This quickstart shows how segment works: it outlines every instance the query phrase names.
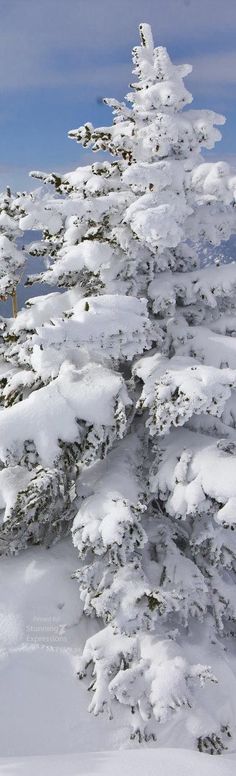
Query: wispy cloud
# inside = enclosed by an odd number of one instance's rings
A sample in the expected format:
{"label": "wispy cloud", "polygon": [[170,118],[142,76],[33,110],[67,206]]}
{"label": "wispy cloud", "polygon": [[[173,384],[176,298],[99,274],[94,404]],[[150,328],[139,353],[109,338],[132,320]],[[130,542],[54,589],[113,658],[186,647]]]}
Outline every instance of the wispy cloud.
{"label": "wispy cloud", "polygon": [[[29,188],[33,182],[28,180],[27,166],[47,169],[68,168],[88,160],[85,153],[80,147],[66,141],[66,129],[90,119],[97,123],[106,123],[107,112],[103,112],[95,100],[101,96],[124,96],[132,76],[131,48],[139,43],[138,26],[142,20],[151,23],[156,44],[167,46],[173,61],[193,63],[193,74],[186,82],[199,104],[209,105],[227,115],[229,107],[233,117],[234,90],[236,67],[236,55],[234,51],[234,41],[236,37],[236,0],[141,0],[0,0],[1,21],[0,30],[0,90],[1,94],[0,117],[1,157],[2,162],[12,161],[12,165],[0,170],[0,190],[8,183]],[[234,129],[229,130],[227,125],[223,150],[235,151]],[[18,167],[18,160],[25,166]]]}
{"label": "wispy cloud", "polygon": [[204,56],[194,57],[191,61],[193,67],[193,71],[191,75],[191,80],[199,83],[200,81],[206,84],[221,86],[224,85],[236,85],[236,51],[226,51],[224,52],[218,51]]}
{"label": "wispy cloud", "polygon": [[99,65],[100,58],[103,62],[106,50],[110,59],[120,46],[127,51],[127,61],[129,49],[138,42],[137,26],[140,21],[145,20],[152,23],[157,43],[167,44],[175,46],[184,41],[188,50],[191,40],[201,46],[209,39],[227,34],[231,36],[236,35],[236,0],[228,0],[224,3],[220,0],[158,0],[113,0],[25,0],[1,0],[0,59],[1,89],[18,89],[50,87],[64,85],[67,76],[63,71],[63,64],[72,59],[74,63],[68,74],[74,81],[78,72],[82,74],[91,61]]}

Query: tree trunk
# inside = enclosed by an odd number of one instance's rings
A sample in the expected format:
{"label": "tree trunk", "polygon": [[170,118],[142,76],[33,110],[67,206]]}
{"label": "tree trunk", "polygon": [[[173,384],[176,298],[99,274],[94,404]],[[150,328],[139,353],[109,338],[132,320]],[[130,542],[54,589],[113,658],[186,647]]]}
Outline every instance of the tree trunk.
{"label": "tree trunk", "polygon": [[15,288],[12,293],[12,313],[14,318],[16,318],[17,314],[17,293]]}

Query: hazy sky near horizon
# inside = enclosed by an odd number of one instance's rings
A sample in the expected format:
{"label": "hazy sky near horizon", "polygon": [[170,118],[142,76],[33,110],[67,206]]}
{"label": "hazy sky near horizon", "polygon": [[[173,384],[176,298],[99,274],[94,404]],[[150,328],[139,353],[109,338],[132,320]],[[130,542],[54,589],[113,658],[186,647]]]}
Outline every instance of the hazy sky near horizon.
{"label": "hazy sky near horizon", "polygon": [[0,92],[0,191],[9,183],[14,188],[30,188],[33,182],[27,178],[30,169],[67,170],[86,162],[87,156],[81,147],[67,138],[67,131],[87,121],[100,125],[111,123],[110,110],[101,104],[101,96],[124,97],[132,78],[131,48],[138,43],[138,25],[142,20],[151,23],[156,45],[166,45],[174,62],[189,62],[193,64],[193,73],[185,81],[194,96],[193,107],[211,108],[225,115],[228,121],[223,128],[223,140],[215,148],[215,157],[229,159],[236,166],[236,0],[0,0]]}

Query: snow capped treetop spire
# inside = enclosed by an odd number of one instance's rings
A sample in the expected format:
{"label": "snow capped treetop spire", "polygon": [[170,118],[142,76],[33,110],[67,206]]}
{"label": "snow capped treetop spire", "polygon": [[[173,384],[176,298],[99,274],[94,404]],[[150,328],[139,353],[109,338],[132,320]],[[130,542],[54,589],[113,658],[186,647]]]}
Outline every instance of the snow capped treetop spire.
{"label": "snow capped treetop spire", "polygon": [[140,23],[139,28],[141,41],[141,45],[152,50],[154,49],[154,44],[151,27],[149,24],[145,23]]}
{"label": "snow capped treetop spire", "polygon": [[[160,107],[172,108],[179,111],[183,106],[192,102],[192,96],[185,87],[183,83],[183,78],[193,71],[191,65],[174,65],[171,60],[166,49],[161,46],[154,48],[154,43],[150,25],[142,22],[139,26],[141,45],[133,48],[133,61],[135,65],[134,73],[137,73],[139,80],[139,84],[132,84],[132,87],[136,93],[135,95],[127,95],[128,100],[136,104],[138,99],[138,106],[141,100],[150,103],[149,108],[154,109]],[[144,90],[149,90],[145,96]]]}
{"label": "snow capped treetop spire", "polygon": [[193,161],[200,155],[202,148],[212,149],[217,141],[221,139],[221,135],[215,125],[224,123],[224,117],[208,110],[202,111],[190,110],[183,113],[183,109],[192,102],[192,96],[185,86],[184,79],[192,70],[191,64],[173,64],[165,46],[154,47],[150,25],[143,22],[140,26],[141,45],[134,47],[132,54],[134,66],[133,71],[137,80],[130,84],[131,89],[122,102],[112,98],[105,98],[103,102],[113,109],[113,125],[94,128],[90,122],[68,132],[69,137],[85,147],[91,147],[93,151],[104,151],[116,157],[129,166],[134,163],[152,163],[170,157],[177,160],[192,157]]}

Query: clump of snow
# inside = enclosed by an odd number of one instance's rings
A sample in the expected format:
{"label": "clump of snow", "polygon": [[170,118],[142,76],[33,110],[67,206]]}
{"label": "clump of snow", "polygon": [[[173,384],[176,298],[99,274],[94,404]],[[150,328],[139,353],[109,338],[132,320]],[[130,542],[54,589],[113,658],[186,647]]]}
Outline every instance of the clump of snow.
{"label": "clump of snow", "polygon": [[22,403],[0,412],[0,456],[3,462],[9,459],[20,460],[26,439],[34,442],[37,451],[43,463],[48,466],[59,456],[60,450],[58,443],[59,439],[65,442],[80,440],[80,428],[77,421],[82,420],[90,424],[104,425],[112,427],[115,422],[115,411],[117,401],[121,410],[131,403],[121,376],[97,364],[91,364],[78,370],[70,363],[64,362],[58,377],[50,384],[33,393]]}
{"label": "clump of snow", "polygon": [[194,414],[208,413],[214,416],[221,417],[227,401],[231,395],[231,389],[236,387],[236,371],[228,369],[218,369],[214,367],[199,364],[194,359],[177,356],[169,360],[158,354],[138,362],[135,367],[135,373],[144,380],[144,387],[137,406],[150,408],[150,415],[147,424],[152,435],[158,432],[162,435],[167,433],[171,427],[184,425]]}
{"label": "clump of snow", "polygon": [[[51,323],[46,323],[41,327],[37,327],[37,331],[21,350],[21,358],[24,351],[25,353],[24,359],[33,366],[34,371],[46,381],[51,375],[54,366],[53,374],[56,376],[63,361],[69,358],[75,359],[77,354],[78,363],[83,356],[83,347],[95,360],[112,358],[116,360],[121,359],[130,359],[151,345],[152,329],[148,318],[146,301],[115,295],[108,295],[100,297],[89,296],[89,300],[83,299],[76,303],[63,319],[52,317]],[[17,328],[13,327],[13,331],[17,331]]]}

